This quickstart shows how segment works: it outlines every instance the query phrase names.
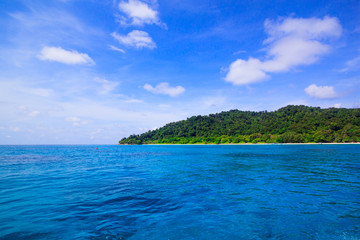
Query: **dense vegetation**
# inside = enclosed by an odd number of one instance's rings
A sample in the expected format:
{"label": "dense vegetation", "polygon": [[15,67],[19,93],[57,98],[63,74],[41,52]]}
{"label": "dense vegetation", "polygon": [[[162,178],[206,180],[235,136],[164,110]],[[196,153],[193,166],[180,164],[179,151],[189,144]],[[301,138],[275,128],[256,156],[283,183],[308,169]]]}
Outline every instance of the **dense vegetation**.
{"label": "dense vegetation", "polygon": [[290,105],[273,112],[269,112],[265,111],[259,112],[232,110],[206,116],[194,116],[186,120],[170,123],[156,130],[146,132],[140,135],[132,135],[119,141],[120,144],[190,144],[203,143],[208,144],[245,143],[287,143],[336,142],[360,142],[360,109],[352,109],[336,108],[322,109],[318,107],[296,106]]}

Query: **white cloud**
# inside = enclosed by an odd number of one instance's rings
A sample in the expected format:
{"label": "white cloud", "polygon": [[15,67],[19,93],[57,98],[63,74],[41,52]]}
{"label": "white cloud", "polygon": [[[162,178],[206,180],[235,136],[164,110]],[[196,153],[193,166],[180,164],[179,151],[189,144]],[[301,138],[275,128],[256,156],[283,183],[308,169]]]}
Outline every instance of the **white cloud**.
{"label": "white cloud", "polygon": [[74,117],[69,117],[65,118],[65,121],[70,122],[79,122],[81,119],[78,117],[76,117],[72,116]]}
{"label": "white cloud", "polygon": [[345,68],[344,68],[339,71],[344,72],[353,71],[359,69],[360,69],[360,56],[357,57],[346,62],[346,64]]}
{"label": "white cloud", "polygon": [[19,113],[22,115],[24,115],[30,117],[35,117],[39,115],[40,113],[40,111],[36,110],[32,110],[27,107],[23,105],[19,105],[21,106],[18,106],[19,111],[20,109]]}
{"label": "white cloud", "polygon": [[154,87],[153,87],[149,84],[145,84],[144,87],[144,89],[155,94],[161,94],[168,95],[172,97],[175,97],[185,92],[185,88],[184,88],[181,86],[171,87],[168,82],[163,82],[161,83],[160,83]]}
{"label": "white cloud", "polygon": [[74,117],[69,117],[65,118],[66,123],[67,122],[71,122],[73,126],[78,126],[83,125],[88,123],[88,122],[83,120],[82,122],[81,119],[78,117],[76,117],[72,116]]}
{"label": "white cloud", "polygon": [[308,65],[313,63],[317,61],[321,55],[322,55],[330,51],[330,47],[317,41],[309,40],[293,37],[289,37],[277,41],[269,50],[268,54],[273,57],[272,59],[264,62],[261,67],[264,71],[269,72],[285,72],[290,70],[294,67],[301,65]]}
{"label": "white cloud", "polygon": [[309,95],[316,98],[325,99],[329,99],[338,97],[338,95],[335,91],[333,86],[318,86],[314,84],[313,84],[309,86],[303,90]]}
{"label": "white cloud", "polygon": [[334,107],[337,108],[341,108],[342,106],[342,104],[341,103],[338,103],[334,104]]}
{"label": "white cloud", "polygon": [[73,51],[64,50],[63,48],[59,47],[51,47],[45,46],[41,51],[40,55],[38,55],[39,60],[53,61],[62,63],[67,64],[81,64],[92,65],[96,63],[87,55],[88,54],[78,52],[73,50]]}
{"label": "white cloud", "polygon": [[229,71],[225,79],[225,81],[231,82],[235,85],[240,85],[258,82],[263,80],[267,78],[267,76],[265,72],[261,69],[261,64],[262,64],[258,59],[250,58],[247,61],[239,59],[234,62],[230,65]]}
{"label": "white cloud", "polygon": [[121,16],[119,20],[121,24],[129,25],[127,24],[133,25],[137,25],[141,26],[145,24],[155,24],[160,25],[161,23],[159,19],[159,13],[147,4],[141,1],[135,0],[130,0],[126,2],[124,1],[120,2],[118,6],[120,11],[126,16]]}
{"label": "white cloud", "polygon": [[133,47],[138,49],[145,48],[153,49],[156,48],[156,45],[152,38],[150,37],[148,33],[143,31],[138,30],[134,30],[132,31],[126,35],[120,35],[114,32],[111,35],[122,44],[129,47]]}
{"label": "white cloud", "polygon": [[246,53],[246,51],[244,50],[241,50],[234,52],[233,55],[241,54],[242,53]]}
{"label": "white cloud", "polygon": [[158,107],[161,108],[169,108],[172,106],[168,104],[159,104]]}
{"label": "white cloud", "polygon": [[264,61],[253,58],[246,60],[239,59],[232,63],[226,76],[225,80],[236,85],[241,85],[259,82],[268,79],[267,73],[284,72],[289,71],[298,66],[312,64],[318,61],[321,56],[329,52],[331,48],[325,41],[331,38],[335,38],[340,36],[342,32],[342,28],[337,18],[325,17],[323,19],[315,18],[286,18],[278,22],[267,20],[265,22],[265,32],[270,36],[264,41],[267,53]]}
{"label": "white cloud", "polygon": [[35,111],[32,111],[29,113],[28,114],[29,117],[35,117],[39,115],[40,113],[40,111],[39,111],[33,110]]}
{"label": "white cloud", "polygon": [[[89,141],[90,133],[98,128],[104,128],[104,133],[95,136],[95,143],[115,143],[121,138],[137,132],[138,127],[149,129],[154,126],[162,126],[169,122],[177,121],[186,118],[190,114],[179,108],[159,109],[157,103],[153,104],[127,103],[127,100],[135,99],[135,96],[129,97],[124,95],[119,97],[115,94],[99,96],[92,94],[97,88],[101,90],[101,84],[94,81],[94,75],[87,75],[79,74],[71,77],[66,81],[61,77],[45,83],[42,87],[56,89],[51,97],[44,99],[33,94],[28,90],[39,88],[39,79],[34,76],[14,78],[8,80],[0,77],[0,109],[4,114],[0,115],[0,125],[7,128],[1,132],[12,136],[12,141],[0,137],[0,144],[41,143],[89,143],[94,141]],[[18,127],[20,135],[9,130],[9,126]],[[33,111],[40,111],[39,115],[33,118],[28,115]],[[73,91],[74,83],[78,91]],[[58,83],[62,88],[55,88]],[[41,134],[45,135],[44,139],[40,138]],[[80,84],[75,80],[81,80]]]}
{"label": "white cloud", "polygon": [[54,91],[52,89],[38,88],[33,88],[29,89],[29,92],[34,95],[42,97],[48,97],[52,95]]}
{"label": "white cloud", "polygon": [[[77,18],[69,12],[62,10],[58,8],[40,8],[33,5],[35,4],[31,4],[28,9],[29,11],[10,13],[9,15],[21,23],[20,28],[24,28],[29,30],[33,32],[34,35],[38,33],[33,31],[35,28],[43,30],[46,28],[47,31],[41,31],[42,36],[47,36],[55,30],[57,32],[60,30],[66,30],[61,32],[67,37],[75,37],[71,35],[75,33],[75,32],[80,33],[78,32],[89,34],[89,33],[93,34],[98,31],[87,26],[83,23]],[[62,35],[55,36],[59,39],[65,37]]]}
{"label": "white cloud", "polygon": [[212,108],[219,107],[223,106],[226,102],[226,98],[222,96],[213,96],[209,97],[206,97],[201,100],[201,105],[205,107],[206,108]]}
{"label": "white cloud", "polygon": [[125,51],[124,50],[119,48],[112,45],[109,45],[109,47],[110,49],[118,52],[125,53]]}
{"label": "white cloud", "polygon": [[327,16],[322,19],[316,18],[286,18],[277,22],[269,20],[266,20],[264,24],[265,28],[265,31],[269,34],[269,38],[264,42],[271,42],[286,37],[291,36],[303,39],[317,39],[326,38],[332,36],[339,37],[342,32],[342,28],[337,18]]}
{"label": "white cloud", "polygon": [[94,81],[101,84],[101,88],[97,90],[100,95],[105,95],[109,93],[115,89],[118,85],[119,83],[111,81],[105,80],[107,79],[95,78]]}
{"label": "white cloud", "polygon": [[9,127],[9,131],[10,130],[14,132],[19,132],[20,130],[20,128],[18,127]]}
{"label": "white cloud", "polygon": [[143,101],[138,99],[130,99],[125,101],[127,103],[143,103]]}

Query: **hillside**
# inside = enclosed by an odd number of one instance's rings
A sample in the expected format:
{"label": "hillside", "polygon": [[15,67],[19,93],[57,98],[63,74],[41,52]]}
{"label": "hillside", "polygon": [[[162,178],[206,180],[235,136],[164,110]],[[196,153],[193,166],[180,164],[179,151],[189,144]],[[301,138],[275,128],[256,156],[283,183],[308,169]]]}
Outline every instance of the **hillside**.
{"label": "hillside", "polygon": [[138,135],[132,135],[119,141],[120,144],[179,144],[212,143],[216,144],[225,143],[291,143],[328,142],[360,142],[360,109],[331,108],[323,109],[318,107],[296,106],[290,105],[273,112],[263,111],[259,112],[232,110],[206,116],[194,116],[182,121],[175,122],[167,124],[161,128]]}

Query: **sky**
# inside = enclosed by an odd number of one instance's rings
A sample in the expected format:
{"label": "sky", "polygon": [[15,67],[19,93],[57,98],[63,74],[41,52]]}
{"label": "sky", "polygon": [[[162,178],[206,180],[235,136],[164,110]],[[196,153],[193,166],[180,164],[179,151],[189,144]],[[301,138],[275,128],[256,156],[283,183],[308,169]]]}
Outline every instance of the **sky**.
{"label": "sky", "polygon": [[305,0],[283,1],[254,0],[248,1],[198,0],[0,0],[0,144],[116,144],[121,138],[159,128],[167,123],[185,119],[195,115],[205,115],[233,109],[257,111],[273,111],[290,104],[323,107],[360,108],[360,0]]}

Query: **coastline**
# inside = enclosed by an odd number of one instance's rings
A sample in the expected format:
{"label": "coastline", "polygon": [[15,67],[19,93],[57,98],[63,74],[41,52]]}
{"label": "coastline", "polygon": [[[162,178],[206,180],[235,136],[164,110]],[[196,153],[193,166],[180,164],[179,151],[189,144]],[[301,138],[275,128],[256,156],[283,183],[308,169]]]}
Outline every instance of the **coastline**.
{"label": "coastline", "polygon": [[351,142],[347,143],[226,143],[220,144],[210,143],[206,144],[202,143],[196,144],[169,144],[165,143],[157,144],[116,144],[119,145],[143,145],[152,145],[157,146],[161,145],[170,146],[183,145],[181,146],[190,145],[233,145],[356,145],[360,144],[360,142]]}

